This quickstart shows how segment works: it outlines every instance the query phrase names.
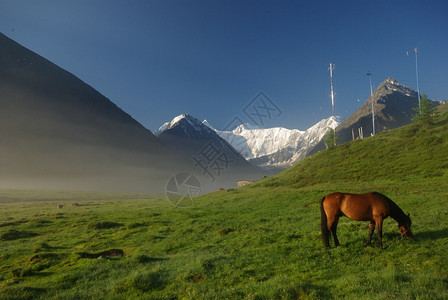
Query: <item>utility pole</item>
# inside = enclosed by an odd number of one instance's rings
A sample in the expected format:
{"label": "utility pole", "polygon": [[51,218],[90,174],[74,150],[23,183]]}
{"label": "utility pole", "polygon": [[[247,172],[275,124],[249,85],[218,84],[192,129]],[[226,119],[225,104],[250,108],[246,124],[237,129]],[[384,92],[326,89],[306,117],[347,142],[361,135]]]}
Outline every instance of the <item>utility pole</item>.
{"label": "utility pole", "polygon": [[334,101],[334,97],[333,80],[333,75],[334,65],[330,60],[330,65],[329,69],[330,73],[331,87],[331,94],[332,110],[332,114],[334,118],[335,116]]}
{"label": "utility pole", "polygon": [[375,121],[374,108],[374,104],[373,93],[371,77],[372,74],[369,70],[367,73],[367,76],[369,76],[370,86],[371,98],[371,102],[372,120],[373,130],[372,132],[374,136],[375,134]]}
{"label": "utility pole", "polygon": [[414,48],[415,56],[415,64],[416,72],[417,90],[417,94],[418,98],[419,108],[420,114],[421,112],[420,98],[419,85],[418,67],[418,50],[417,48],[418,47]]}

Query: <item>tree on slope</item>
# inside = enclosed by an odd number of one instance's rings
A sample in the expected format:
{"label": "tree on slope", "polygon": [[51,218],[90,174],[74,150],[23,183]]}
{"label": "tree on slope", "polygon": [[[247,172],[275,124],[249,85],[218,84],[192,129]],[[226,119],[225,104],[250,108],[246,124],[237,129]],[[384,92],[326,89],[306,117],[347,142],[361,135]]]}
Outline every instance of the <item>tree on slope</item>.
{"label": "tree on slope", "polygon": [[327,132],[324,141],[325,144],[327,149],[331,149],[335,147],[336,146],[337,136],[334,129],[330,127]]}
{"label": "tree on slope", "polygon": [[427,95],[426,94],[422,94],[420,102],[420,106],[421,107],[413,109],[418,113],[413,116],[412,120],[423,125],[424,126],[428,128],[434,123],[434,113],[435,109],[433,107],[431,102],[427,99]]}

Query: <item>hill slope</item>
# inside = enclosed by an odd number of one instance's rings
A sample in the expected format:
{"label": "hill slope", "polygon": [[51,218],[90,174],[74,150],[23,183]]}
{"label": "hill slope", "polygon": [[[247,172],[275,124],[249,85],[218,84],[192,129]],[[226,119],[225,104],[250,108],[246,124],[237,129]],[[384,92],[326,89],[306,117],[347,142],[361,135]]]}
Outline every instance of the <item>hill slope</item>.
{"label": "hill slope", "polygon": [[[393,129],[412,123],[412,118],[415,113],[415,109],[418,105],[417,92],[411,88],[399,83],[395,79],[388,77],[377,87],[373,93],[363,104],[360,108],[339,124],[335,130],[338,136],[338,145],[361,137],[359,131],[362,130],[363,137],[371,136],[373,131],[372,120],[372,99],[373,97],[375,116],[375,132],[377,133]],[[313,154],[326,148],[322,140],[309,154]],[[440,105],[448,102],[441,100],[431,100],[434,106]]]}
{"label": "hill slope", "polygon": [[0,135],[2,139],[0,150],[0,186],[11,187],[26,187],[102,189],[111,187],[128,189],[128,183],[135,187],[143,185],[148,187],[152,181],[154,188],[163,185],[165,181],[155,182],[160,178],[170,176],[176,164],[180,164],[181,160],[167,150],[154,135],[108,99],[73,75],[0,33]]}
{"label": "hill slope", "polygon": [[323,151],[311,156],[285,171],[271,178],[263,180],[256,185],[269,186],[282,186],[301,187],[321,183],[328,183],[338,181],[369,181],[385,179],[406,179],[414,176],[421,177],[429,177],[448,176],[448,119],[447,104],[438,107],[438,114],[435,125],[430,129],[421,128],[419,124],[411,124],[388,132],[384,132],[372,137],[347,143],[336,147],[335,149]]}

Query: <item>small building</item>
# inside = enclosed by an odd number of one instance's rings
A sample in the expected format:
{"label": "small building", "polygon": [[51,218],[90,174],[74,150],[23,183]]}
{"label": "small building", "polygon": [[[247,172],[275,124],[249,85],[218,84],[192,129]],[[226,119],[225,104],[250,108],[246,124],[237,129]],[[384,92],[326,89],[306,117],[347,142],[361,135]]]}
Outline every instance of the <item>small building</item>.
{"label": "small building", "polygon": [[249,185],[256,182],[257,181],[243,180],[239,180],[235,182],[237,183],[237,187],[241,187]]}

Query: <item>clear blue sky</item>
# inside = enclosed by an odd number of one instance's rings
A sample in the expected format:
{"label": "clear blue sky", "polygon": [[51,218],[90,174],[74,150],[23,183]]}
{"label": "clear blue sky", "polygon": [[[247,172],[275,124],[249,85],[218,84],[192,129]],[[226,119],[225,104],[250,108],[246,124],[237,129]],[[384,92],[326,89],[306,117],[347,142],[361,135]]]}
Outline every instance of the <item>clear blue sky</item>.
{"label": "clear blue sky", "polygon": [[370,1],[230,1],[196,0],[124,1],[44,1],[0,0],[0,31],[6,35],[79,77],[103,94],[145,126],[153,130],[180,113],[188,113],[201,119],[206,119],[219,130],[235,117],[244,118],[243,109],[260,91],[264,91],[281,111],[281,115],[272,118],[266,125],[305,129],[322,119],[331,116],[330,88],[328,66],[331,59],[335,65],[336,114],[345,117],[355,111],[369,96],[369,83],[365,72],[372,71],[374,86],[389,76],[416,89],[414,47],[419,48],[420,89],[433,99],[448,99],[448,1],[412,1],[408,0]]}

